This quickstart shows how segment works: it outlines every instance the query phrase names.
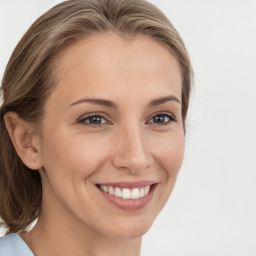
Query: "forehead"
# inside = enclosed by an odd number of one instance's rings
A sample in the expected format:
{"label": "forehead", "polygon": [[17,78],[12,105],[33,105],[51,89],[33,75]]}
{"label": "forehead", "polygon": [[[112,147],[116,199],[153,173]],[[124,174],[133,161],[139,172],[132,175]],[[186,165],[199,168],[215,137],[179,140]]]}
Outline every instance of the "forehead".
{"label": "forehead", "polygon": [[106,93],[110,94],[117,91],[127,96],[131,93],[138,93],[141,89],[144,93],[147,90],[149,97],[158,96],[162,96],[162,94],[174,93],[179,99],[181,96],[181,80],[180,71],[176,60],[171,53],[169,49],[158,42],[146,36],[140,35],[134,36],[133,38],[125,39],[112,32],[101,33],[90,36],[74,44],[64,51],[59,59],[55,73],[58,82],[57,91],[68,94],[68,98],[72,96],[78,88],[81,94],[94,94],[91,96],[101,96]]}

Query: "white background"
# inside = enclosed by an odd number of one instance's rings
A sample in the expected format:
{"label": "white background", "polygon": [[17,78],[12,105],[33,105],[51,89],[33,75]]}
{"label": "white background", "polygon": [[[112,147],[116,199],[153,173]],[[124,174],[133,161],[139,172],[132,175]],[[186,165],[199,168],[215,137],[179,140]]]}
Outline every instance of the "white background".
{"label": "white background", "polygon": [[[146,256],[256,256],[256,120],[256,0],[150,0],[155,4],[168,16],[183,38],[190,54],[195,73],[195,82],[188,121],[187,146],[185,160],[172,195],[165,208],[144,238],[142,252]],[[48,0],[32,1],[8,0],[0,0],[0,79],[2,77],[5,66],[17,42],[32,23],[38,16],[60,1]]]}

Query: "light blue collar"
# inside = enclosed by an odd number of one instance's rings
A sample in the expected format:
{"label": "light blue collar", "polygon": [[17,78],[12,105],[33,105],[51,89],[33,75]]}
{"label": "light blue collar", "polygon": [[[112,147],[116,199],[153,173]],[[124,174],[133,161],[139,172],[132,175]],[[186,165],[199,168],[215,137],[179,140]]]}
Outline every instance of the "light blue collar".
{"label": "light blue collar", "polygon": [[34,256],[34,255],[28,246],[25,242],[18,234],[14,233],[11,234],[0,238],[0,256]]}

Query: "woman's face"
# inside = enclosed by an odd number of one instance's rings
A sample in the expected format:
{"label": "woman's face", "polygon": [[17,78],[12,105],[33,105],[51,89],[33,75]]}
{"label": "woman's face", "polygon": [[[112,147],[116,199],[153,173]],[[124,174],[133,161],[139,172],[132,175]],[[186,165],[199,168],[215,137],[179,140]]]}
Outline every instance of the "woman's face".
{"label": "woman's face", "polygon": [[43,201],[42,212],[52,216],[57,221],[66,219],[70,223],[109,236],[123,238],[137,237],[145,233],[150,227],[169,197],[175,183],[177,175],[182,163],[184,150],[184,134],[181,111],[181,77],[177,62],[168,49],[157,42],[145,36],[137,36],[133,39],[123,39],[113,33],[104,33],[91,36],[72,46],[64,52],[59,60],[56,75],[58,83],[56,89],[49,98],[45,107],[45,114],[39,138],[39,150],[44,170],[40,169],[43,185]]}

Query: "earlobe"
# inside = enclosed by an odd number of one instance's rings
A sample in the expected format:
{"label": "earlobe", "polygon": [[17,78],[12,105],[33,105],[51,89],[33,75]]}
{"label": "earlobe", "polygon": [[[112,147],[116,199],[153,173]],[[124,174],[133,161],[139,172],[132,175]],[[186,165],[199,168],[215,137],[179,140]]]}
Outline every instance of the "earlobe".
{"label": "earlobe", "polygon": [[39,135],[33,134],[33,125],[20,118],[17,113],[13,112],[9,112],[5,114],[4,119],[9,135],[17,153],[23,162],[28,168],[37,170],[42,167],[42,163],[40,154],[39,145],[35,145],[35,137]]}

